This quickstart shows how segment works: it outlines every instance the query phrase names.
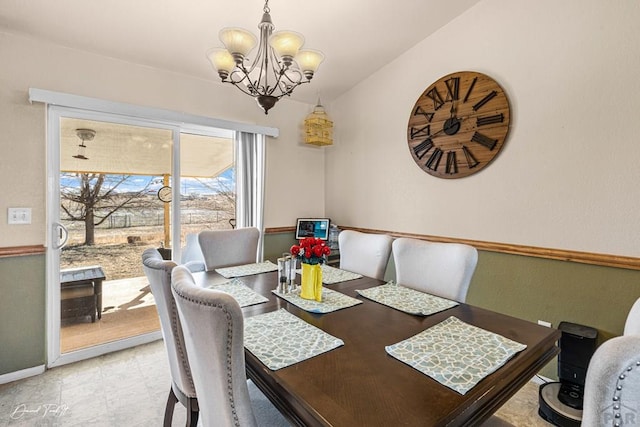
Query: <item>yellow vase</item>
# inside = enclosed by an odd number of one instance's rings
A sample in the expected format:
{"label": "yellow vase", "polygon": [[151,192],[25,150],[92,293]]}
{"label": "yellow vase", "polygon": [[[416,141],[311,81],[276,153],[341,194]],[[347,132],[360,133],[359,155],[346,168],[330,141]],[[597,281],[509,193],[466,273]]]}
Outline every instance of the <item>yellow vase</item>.
{"label": "yellow vase", "polygon": [[302,263],[301,284],[301,291],[300,296],[303,298],[320,302],[322,301],[322,272],[320,264],[313,264]]}

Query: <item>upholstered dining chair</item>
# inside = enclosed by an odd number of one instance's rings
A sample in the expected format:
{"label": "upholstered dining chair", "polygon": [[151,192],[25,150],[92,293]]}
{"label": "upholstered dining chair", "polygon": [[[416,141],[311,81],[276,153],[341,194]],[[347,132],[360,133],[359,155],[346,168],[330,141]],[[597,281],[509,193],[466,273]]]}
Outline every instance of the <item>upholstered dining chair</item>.
{"label": "upholstered dining chair", "polygon": [[640,298],[638,298],[633,305],[630,310],[627,316],[624,328],[623,335],[640,335]]}
{"label": "upholstered dining chair", "polygon": [[590,361],[587,372],[583,404],[582,427],[619,426],[635,425],[640,422],[640,335],[633,335],[625,335],[610,339],[599,346]]}
{"label": "upholstered dining chair", "polygon": [[256,418],[252,408],[246,378],[243,341],[244,331],[243,315],[240,306],[232,296],[220,291],[197,287],[188,268],[179,265],[172,272],[172,290],[184,332],[186,348],[193,374],[195,388],[199,399],[202,425],[208,427],[240,426],[244,427],[257,426]]}
{"label": "upholstered dining chair", "polygon": [[394,241],[392,246],[393,256],[396,272],[396,280],[398,284],[445,298],[465,303],[470,282],[476,267],[478,258],[477,250],[473,247],[466,244],[429,242],[417,239],[407,238],[399,238]]}
{"label": "upholstered dining chair", "polygon": [[207,271],[211,271],[221,267],[246,264],[255,263],[257,259],[257,250],[260,233],[257,228],[249,227],[230,230],[213,230],[201,231],[198,235],[198,239],[204,259],[205,266]]}
{"label": "upholstered dining chair", "polygon": [[585,381],[585,389],[583,403],[582,426],[587,427],[635,425],[640,423],[640,297],[633,305],[627,316],[622,336],[610,339],[600,345],[590,360]]}
{"label": "upholstered dining chair", "polygon": [[198,420],[199,406],[184,342],[183,332],[173,296],[171,290],[171,274],[176,264],[172,261],[163,260],[161,254],[155,249],[151,248],[144,251],[142,256],[143,268],[150,285],[160,319],[162,333],[168,358],[171,377],[172,382],[165,410],[164,427],[171,427],[175,404],[179,401],[187,408],[187,427],[195,427]]}
{"label": "upholstered dining chair", "polygon": [[198,239],[198,233],[188,233],[185,237],[185,245],[182,249],[181,258],[181,264],[187,266],[191,272],[205,271],[204,257],[202,253]]}
{"label": "upholstered dining chair", "polygon": [[378,279],[383,279],[391,251],[391,247],[393,240],[391,236],[383,234],[373,234],[360,232],[352,230],[343,230],[338,236],[340,256],[340,269],[349,271]]}

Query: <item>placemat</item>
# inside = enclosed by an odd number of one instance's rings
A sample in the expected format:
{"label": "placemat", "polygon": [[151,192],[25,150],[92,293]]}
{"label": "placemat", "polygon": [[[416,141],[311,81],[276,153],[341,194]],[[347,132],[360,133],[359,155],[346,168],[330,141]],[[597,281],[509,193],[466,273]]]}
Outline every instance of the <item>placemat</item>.
{"label": "placemat", "polygon": [[432,295],[396,284],[392,281],[383,285],[363,290],[355,290],[361,295],[376,302],[386,305],[393,308],[410,314],[427,316],[453,307],[459,305],[458,302]]}
{"label": "placemat", "polygon": [[344,345],[343,341],[302,320],[284,309],[250,317],[245,319],[244,334],[244,346],[271,370],[277,370],[297,363],[329,351]]}
{"label": "placemat", "polygon": [[357,279],[362,277],[362,275],[348,271],[322,264],[321,266],[322,274],[322,280],[324,284],[333,284],[346,281]]}
{"label": "placemat", "polygon": [[254,263],[242,265],[227,267],[215,269],[216,272],[220,274],[226,278],[239,277],[269,272],[273,271],[277,271],[277,265],[269,261],[258,263]]}
{"label": "placemat", "polygon": [[269,299],[257,293],[247,286],[239,279],[232,279],[230,281],[210,286],[207,288],[222,291],[229,294],[234,297],[241,307],[253,305],[268,301]]}
{"label": "placemat", "polygon": [[387,353],[455,391],[463,395],[484,378],[498,369],[517,353],[525,349],[526,345],[518,343],[502,336],[468,324],[452,316],[436,325],[408,339],[393,345],[385,347]]}
{"label": "placemat", "polygon": [[289,302],[306,311],[316,313],[327,313],[356,305],[362,303],[362,301],[333,290],[326,288],[322,288],[322,302],[300,298],[300,287],[297,290],[291,293],[280,293],[275,290],[271,291],[279,297],[284,299]]}

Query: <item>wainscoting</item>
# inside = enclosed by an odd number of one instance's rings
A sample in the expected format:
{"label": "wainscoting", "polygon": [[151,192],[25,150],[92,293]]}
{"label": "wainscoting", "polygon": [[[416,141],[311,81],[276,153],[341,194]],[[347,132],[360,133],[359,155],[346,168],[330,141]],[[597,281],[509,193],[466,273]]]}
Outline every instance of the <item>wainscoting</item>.
{"label": "wainscoting", "polygon": [[[596,328],[599,332],[599,342],[621,334],[628,311],[640,294],[640,259],[512,245],[424,236],[387,231],[391,236],[417,238],[433,241],[473,244],[479,251],[479,260],[467,297],[467,303],[534,322],[541,320],[549,321],[555,327],[563,320]],[[265,234],[265,258],[274,261],[295,242],[294,227],[270,228]],[[541,371],[542,376],[554,379],[558,377],[555,360]],[[391,280],[396,276],[392,256],[384,279]],[[340,227],[369,233],[386,233],[382,230],[373,230],[350,227]]]}

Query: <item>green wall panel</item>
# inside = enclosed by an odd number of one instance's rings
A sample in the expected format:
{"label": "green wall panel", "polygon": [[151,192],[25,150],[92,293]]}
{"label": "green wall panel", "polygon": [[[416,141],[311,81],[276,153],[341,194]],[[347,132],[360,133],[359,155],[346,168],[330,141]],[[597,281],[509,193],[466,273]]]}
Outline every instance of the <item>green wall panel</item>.
{"label": "green wall panel", "polygon": [[[551,322],[555,328],[561,320],[595,327],[599,332],[601,341],[621,334],[627,314],[634,301],[640,297],[640,271],[628,270],[522,256],[480,251],[478,265],[470,286],[467,302],[471,304],[531,321],[544,320]],[[45,364],[46,351],[46,285],[45,255],[0,258],[0,375]],[[295,242],[294,234],[290,232],[266,234],[264,240],[265,258],[274,261]],[[540,374],[550,378],[556,378],[556,365],[553,361]],[[391,259],[386,277],[391,280],[394,276],[394,267]]]}
{"label": "green wall panel", "polygon": [[[562,320],[596,328],[599,333],[599,343],[614,336],[621,335],[629,309],[640,296],[640,271],[589,265],[566,261],[560,261],[490,252],[480,251],[478,264],[468,292],[467,303],[535,322],[539,320],[550,321],[555,328]],[[557,378],[557,368],[554,360],[540,374],[550,378]]]}
{"label": "green wall panel", "polygon": [[45,282],[45,255],[31,255],[6,258],[0,258],[0,375],[45,364],[46,345],[45,324],[46,301]]}
{"label": "green wall panel", "polygon": [[285,232],[281,233],[272,233],[264,235],[264,259],[269,260],[275,263],[278,257],[279,257],[284,253],[288,253],[292,245],[296,243],[295,234],[292,232]]}

